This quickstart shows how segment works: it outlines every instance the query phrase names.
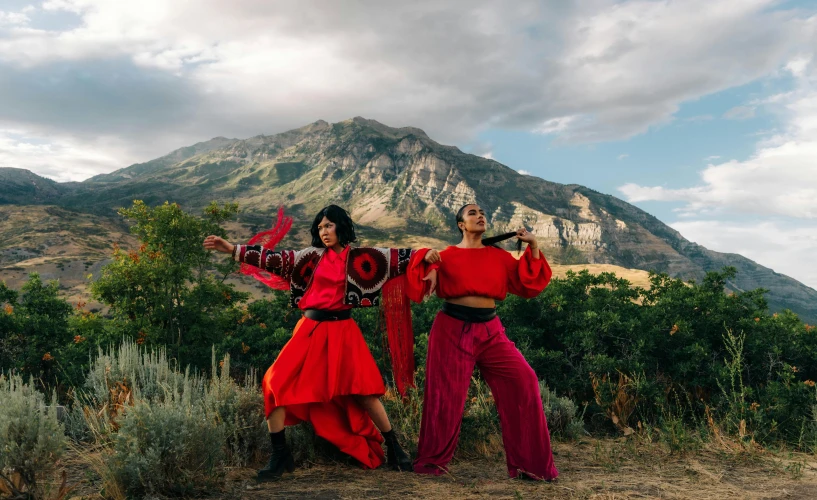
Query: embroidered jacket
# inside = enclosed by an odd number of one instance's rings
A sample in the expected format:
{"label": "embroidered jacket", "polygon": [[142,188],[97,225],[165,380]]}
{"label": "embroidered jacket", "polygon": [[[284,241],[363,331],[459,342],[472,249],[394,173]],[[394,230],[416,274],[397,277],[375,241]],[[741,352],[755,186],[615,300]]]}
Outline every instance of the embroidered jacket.
{"label": "embroidered jacket", "polygon": [[[364,247],[350,249],[347,261],[344,303],[356,307],[379,306],[382,288],[386,281],[406,273],[415,252],[411,249],[401,249]],[[322,248],[312,247],[297,251],[289,250],[278,251],[265,249],[260,245],[234,245],[233,258],[238,262],[254,266],[280,277],[289,282],[291,295],[289,304],[296,308],[310,284],[312,276],[326,249]]]}

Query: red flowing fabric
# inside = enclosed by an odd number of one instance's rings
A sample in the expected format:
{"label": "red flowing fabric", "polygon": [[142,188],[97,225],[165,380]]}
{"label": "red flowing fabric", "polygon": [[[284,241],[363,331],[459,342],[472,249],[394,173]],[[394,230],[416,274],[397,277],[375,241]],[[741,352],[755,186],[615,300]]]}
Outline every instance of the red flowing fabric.
{"label": "red flowing fabric", "polygon": [[[278,243],[285,237],[292,225],[293,219],[284,215],[284,208],[282,205],[278,210],[276,222],[270,230],[264,231],[257,234],[247,243],[251,245],[261,244],[266,250],[273,250]],[[240,272],[244,274],[252,277],[274,289],[283,290],[289,290],[290,286],[289,281],[281,277],[263,270],[257,267],[242,263],[240,267]]]}
{"label": "red flowing fabric", "polygon": [[408,268],[405,274],[387,281],[382,288],[381,303],[381,312],[385,324],[390,356],[392,364],[393,376],[398,391],[404,398],[408,388],[415,387],[414,380],[415,365],[413,348],[414,340],[410,301],[421,303],[430,288],[430,282],[422,280],[433,269],[437,269],[438,264],[428,265],[423,261],[429,249],[421,249],[414,252],[411,257]]}
{"label": "red flowing fabric", "polygon": [[393,372],[393,377],[398,391],[404,398],[409,387],[415,387],[413,374],[415,368],[413,348],[414,342],[410,303],[406,295],[406,277],[403,275],[387,281],[382,290],[381,303],[381,313],[385,320],[386,331]]}
{"label": "red flowing fabric", "polygon": [[385,393],[385,387],[380,373],[357,324],[352,320],[317,322],[304,317],[297,324],[292,337],[265,375],[262,385],[264,395],[266,418],[278,406],[286,407],[285,425],[294,425],[302,421],[311,422],[316,434],[337,446],[339,450],[357,459],[364,468],[375,468],[383,463],[382,437],[366,411],[352,399],[351,395],[371,395],[379,397]]}

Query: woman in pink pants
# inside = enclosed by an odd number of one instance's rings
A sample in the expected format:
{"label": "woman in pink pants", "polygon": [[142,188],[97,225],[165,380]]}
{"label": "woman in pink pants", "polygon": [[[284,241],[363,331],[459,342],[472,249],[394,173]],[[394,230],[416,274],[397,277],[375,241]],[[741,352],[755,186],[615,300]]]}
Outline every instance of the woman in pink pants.
{"label": "woman in pink pants", "polygon": [[558,474],[552,455],[549,434],[541,400],[537,377],[520,352],[507,337],[495,310],[495,300],[503,300],[508,292],[527,298],[535,297],[547,286],[552,273],[532,234],[523,229],[492,239],[494,243],[499,240],[515,236],[529,244],[524,254],[518,261],[509,253],[481,239],[487,224],[484,212],[475,204],[468,204],[457,213],[457,224],[463,236],[461,243],[443,250],[437,273],[437,295],[446,300],[443,309],[436,317],[429,336],[423,413],[417,457],[414,462],[414,472],[438,475],[447,472],[447,466],[454,454],[458,439],[465,401],[474,365],[478,366],[490,388],[498,408],[509,476],[538,480],[553,480]]}

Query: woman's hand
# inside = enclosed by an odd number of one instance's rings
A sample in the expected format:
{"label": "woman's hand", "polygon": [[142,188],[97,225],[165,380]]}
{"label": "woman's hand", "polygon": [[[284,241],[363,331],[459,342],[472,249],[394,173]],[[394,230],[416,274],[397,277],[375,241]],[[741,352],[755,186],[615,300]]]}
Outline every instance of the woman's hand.
{"label": "woman's hand", "polygon": [[434,249],[431,249],[425,254],[424,261],[425,262],[429,264],[433,264],[438,262],[442,259],[438,251]]}
{"label": "woman's hand", "polygon": [[437,283],[437,271],[438,270],[434,269],[429,272],[427,276],[423,278],[423,281],[429,281],[430,285],[429,291],[425,295],[426,298],[430,297],[433,292],[435,291]]}
{"label": "woman's hand", "polygon": [[533,233],[524,228],[519,228],[516,232],[518,239],[527,243],[534,248],[536,248],[537,244],[535,237]]}
{"label": "woman's hand", "polygon": [[232,254],[234,249],[234,245],[228,242],[222,238],[214,235],[209,235],[211,236],[206,237],[203,244],[204,248],[208,250],[213,250],[224,253],[228,253]]}
{"label": "woman's hand", "polygon": [[538,249],[538,244],[533,233],[524,228],[521,228],[516,231],[518,239],[522,241],[527,242],[530,249],[532,253],[532,257],[537,260],[540,256],[540,253]]}

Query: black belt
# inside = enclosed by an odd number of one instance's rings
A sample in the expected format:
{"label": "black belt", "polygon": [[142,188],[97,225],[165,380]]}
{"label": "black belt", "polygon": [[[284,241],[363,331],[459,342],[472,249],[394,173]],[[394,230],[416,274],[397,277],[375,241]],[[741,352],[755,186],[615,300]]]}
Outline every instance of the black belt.
{"label": "black belt", "polygon": [[312,320],[320,322],[325,321],[336,321],[351,319],[351,309],[346,310],[334,311],[315,309],[307,309],[303,311],[305,317]]}
{"label": "black belt", "polygon": [[454,318],[465,322],[474,323],[484,323],[489,321],[496,317],[496,308],[477,308],[444,302],[442,308],[442,312]]}

